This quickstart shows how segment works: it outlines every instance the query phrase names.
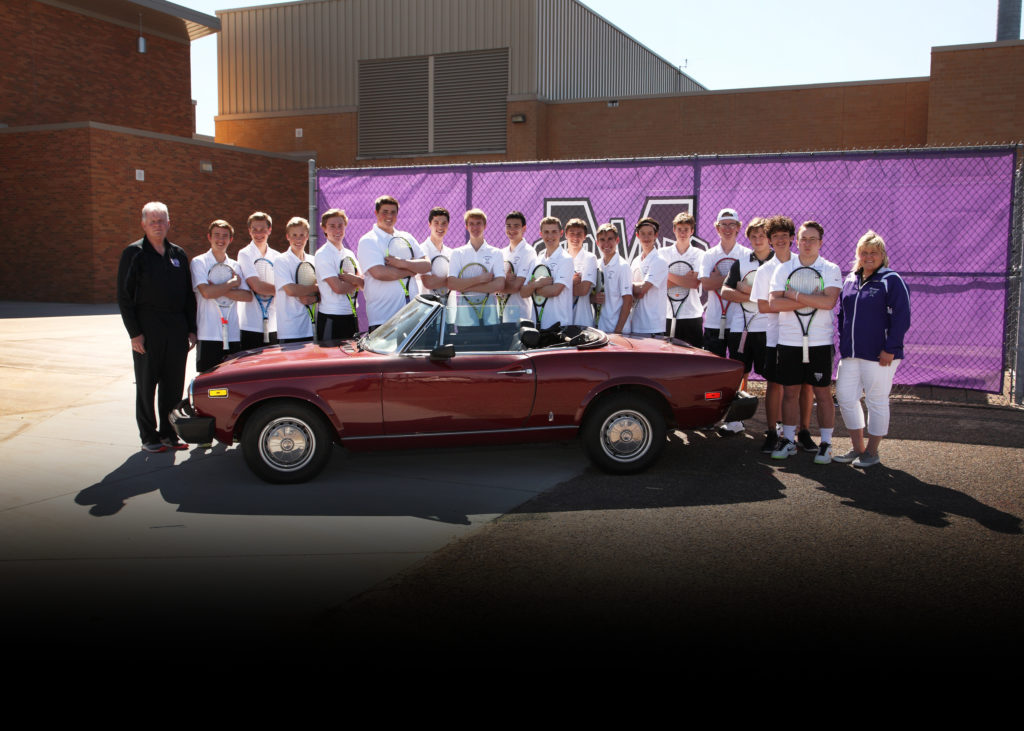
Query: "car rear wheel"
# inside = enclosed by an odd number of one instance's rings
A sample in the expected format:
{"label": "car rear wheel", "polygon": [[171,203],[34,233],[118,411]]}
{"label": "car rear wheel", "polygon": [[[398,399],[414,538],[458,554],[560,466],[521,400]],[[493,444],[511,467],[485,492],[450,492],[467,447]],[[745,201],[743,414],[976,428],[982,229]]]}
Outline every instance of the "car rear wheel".
{"label": "car rear wheel", "polygon": [[247,422],[242,440],[243,452],[248,465],[256,475],[269,482],[276,483],[295,483],[307,481],[319,473],[328,461],[333,440],[331,432],[320,412],[306,404],[294,402],[280,402],[269,404],[258,409]]}
{"label": "car rear wheel", "polygon": [[613,473],[624,474],[642,471],[652,464],[660,456],[665,444],[666,427],[664,417],[650,399],[640,394],[625,392],[607,396],[593,407],[593,411],[589,413],[583,429],[584,444],[590,458],[602,470]]}

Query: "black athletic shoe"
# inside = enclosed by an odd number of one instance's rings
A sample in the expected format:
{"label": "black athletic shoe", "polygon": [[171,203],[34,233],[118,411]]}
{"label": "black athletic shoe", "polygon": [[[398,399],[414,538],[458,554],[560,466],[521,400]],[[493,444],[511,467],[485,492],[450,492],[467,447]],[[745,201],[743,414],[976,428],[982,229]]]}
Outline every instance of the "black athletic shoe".
{"label": "black athletic shoe", "polygon": [[770,454],[777,448],[779,438],[776,431],[771,429],[766,431],[765,438],[760,452]]}
{"label": "black athletic shoe", "polygon": [[796,443],[805,451],[810,452],[818,452],[818,445],[813,440],[808,429],[803,429],[798,432]]}

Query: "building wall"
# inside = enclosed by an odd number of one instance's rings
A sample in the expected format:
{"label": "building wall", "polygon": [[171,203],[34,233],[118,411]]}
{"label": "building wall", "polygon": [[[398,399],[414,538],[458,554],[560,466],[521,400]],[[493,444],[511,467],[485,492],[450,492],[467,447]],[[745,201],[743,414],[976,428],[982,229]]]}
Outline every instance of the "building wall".
{"label": "building wall", "polygon": [[[270,213],[275,223],[270,245],[281,250],[285,249],[284,224],[290,216],[308,216],[306,163],[179,138],[173,139],[94,124],[51,130],[12,130],[0,134],[0,227],[19,235],[0,238],[0,255],[22,261],[26,250],[57,258],[63,265],[46,271],[46,276],[32,277],[16,266],[0,269],[0,286],[6,299],[98,303],[114,301],[117,264],[124,246],[141,237],[140,211],[149,200],[163,200],[171,211],[170,239],[193,256],[209,248],[205,236],[209,221],[225,217],[237,230],[231,254],[248,244],[245,222],[250,213],[259,209]],[[213,173],[200,173],[200,161],[212,162]],[[145,181],[135,180],[135,169],[145,170]]]}
{"label": "building wall", "polygon": [[1024,140],[1024,40],[933,48],[928,109],[928,143],[934,145],[1018,142]]}
{"label": "building wall", "polygon": [[147,33],[148,53],[137,53],[137,31],[68,10],[28,0],[4,0],[0,5],[0,28],[4,28],[4,41],[0,46],[0,121],[9,127],[81,121],[94,121],[182,136],[191,136],[195,128],[191,101],[190,46]]}
{"label": "building wall", "polygon": [[[506,154],[357,160],[357,113],[267,117],[217,122],[217,142],[285,152],[314,151],[320,167],[344,167],[368,165],[591,158],[846,149],[925,145],[927,138],[929,83],[926,79],[877,83],[845,84],[659,96],[618,100],[617,107],[610,107],[607,100],[558,103],[511,101],[507,104],[508,118],[522,113],[527,121],[507,124]],[[303,128],[303,138],[295,138],[295,127]]]}
{"label": "building wall", "polygon": [[[218,37],[219,103],[220,115],[328,110],[333,112],[359,104],[357,79],[359,60],[389,59],[509,48],[508,93],[511,97],[562,99],[613,92],[617,94],[656,93],[698,89],[699,84],[575,0],[322,0],[218,11],[223,28]],[[595,65],[595,49],[600,49],[600,62]]]}
{"label": "building wall", "polygon": [[848,149],[923,145],[926,140],[928,81],[915,80],[890,83],[870,83],[704,93],[620,100],[615,108],[602,101],[547,105],[545,142],[551,158],[562,159]]}

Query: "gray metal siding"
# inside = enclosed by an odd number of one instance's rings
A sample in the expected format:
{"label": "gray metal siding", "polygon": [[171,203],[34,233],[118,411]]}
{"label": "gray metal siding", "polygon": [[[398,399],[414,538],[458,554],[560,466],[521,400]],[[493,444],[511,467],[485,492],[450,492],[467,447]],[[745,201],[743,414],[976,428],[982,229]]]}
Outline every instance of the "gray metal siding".
{"label": "gray metal siding", "polygon": [[508,96],[559,101],[601,96],[615,96],[700,90],[700,86],[575,0],[324,0],[218,11],[223,31],[218,35],[220,115],[248,114],[353,108],[357,105],[359,61],[508,49]]}

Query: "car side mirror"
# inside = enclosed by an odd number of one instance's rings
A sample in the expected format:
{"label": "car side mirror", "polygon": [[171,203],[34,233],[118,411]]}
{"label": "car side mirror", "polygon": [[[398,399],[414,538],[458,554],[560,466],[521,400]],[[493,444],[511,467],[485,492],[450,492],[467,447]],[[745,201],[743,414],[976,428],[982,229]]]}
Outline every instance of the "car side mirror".
{"label": "car side mirror", "polygon": [[451,343],[439,346],[432,349],[429,356],[431,361],[440,361],[449,360],[455,357],[455,346]]}

